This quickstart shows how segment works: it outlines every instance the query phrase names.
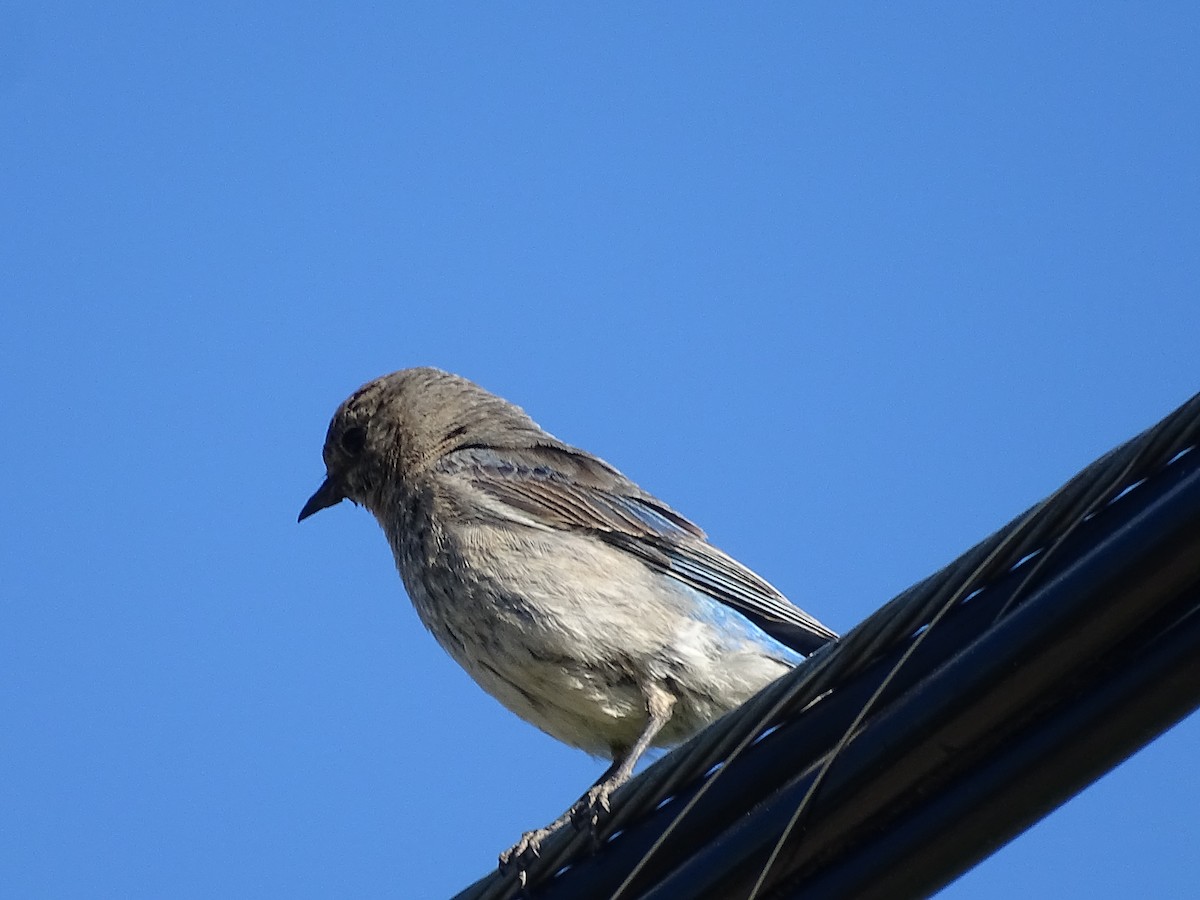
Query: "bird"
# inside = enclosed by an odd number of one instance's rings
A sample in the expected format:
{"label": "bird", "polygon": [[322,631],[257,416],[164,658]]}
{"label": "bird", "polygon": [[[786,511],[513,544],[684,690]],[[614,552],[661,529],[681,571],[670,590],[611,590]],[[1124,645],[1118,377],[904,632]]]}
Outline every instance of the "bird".
{"label": "bird", "polygon": [[839,636],[763,579],[709,542],[703,530],[600,458],[553,437],[519,407],[464,378],[435,368],[418,366],[384,375],[360,387],[336,409],[322,446],[326,477],[299,513],[299,522],[346,499],[372,512],[388,540],[399,575],[421,621],[446,652],[485,690],[513,713],[560,741],[612,762],[594,784],[555,821],[528,832],[499,858],[502,869],[536,854],[544,838],[567,822],[592,827],[609,808],[609,799],[649,749],[681,743]]}

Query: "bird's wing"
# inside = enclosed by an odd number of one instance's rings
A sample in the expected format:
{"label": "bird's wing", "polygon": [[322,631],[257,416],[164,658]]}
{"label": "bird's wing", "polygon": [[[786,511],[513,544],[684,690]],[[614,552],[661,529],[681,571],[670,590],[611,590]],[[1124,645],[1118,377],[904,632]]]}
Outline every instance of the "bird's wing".
{"label": "bird's wing", "polygon": [[647,565],[735,609],[772,637],[803,653],[810,653],[838,635],[794,605],[766,581],[706,541],[704,531],[665,504],[643,491],[603,461],[566,445],[546,445],[498,450],[486,447],[464,447],[442,458],[438,469],[467,478],[490,499],[512,509],[518,519],[561,530],[583,530],[642,559]]}

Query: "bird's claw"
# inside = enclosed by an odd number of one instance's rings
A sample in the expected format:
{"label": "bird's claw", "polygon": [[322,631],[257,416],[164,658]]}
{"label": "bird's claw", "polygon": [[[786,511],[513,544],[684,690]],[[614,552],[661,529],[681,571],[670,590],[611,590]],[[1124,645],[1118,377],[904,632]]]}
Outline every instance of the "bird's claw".
{"label": "bird's claw", "polygon": [[510,848],[502,852],[499,856],[499,868],[502,873],[517,872],[519,880],[522,886],[526,883],[528,866],[540,855],[540,844],[554,831],[553,827],[546,827],[525,832],[517,842]]}
{"label": "bird's claw", "polygon": [[613,789],[605,783],[593,785],[572,807],[568,814],[573,826],[579,831],[590,830],[594,833],[602,814],[607,814],[610,810],[610,804],[609,799]]}
{"label": "bird's claw", "polygon": [[513,846],[499,855],[499,868],[502,873],[516,872],[522,887],[527,882],[527,868],[539,857],[542,843],[563,824],[569,821],[576,830],[590,832],[595,843],[599,844],[597,827],[601,817],[610,811],[610,796],[615,788],[607,783],[596,784],[555,822],[545,827],[525,832]]}

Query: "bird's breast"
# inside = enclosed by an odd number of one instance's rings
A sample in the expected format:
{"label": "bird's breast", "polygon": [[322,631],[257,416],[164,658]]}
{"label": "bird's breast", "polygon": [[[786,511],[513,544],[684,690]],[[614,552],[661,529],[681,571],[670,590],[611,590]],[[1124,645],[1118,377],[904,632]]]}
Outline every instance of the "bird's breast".
{"label": "bird's breast", "polygon": [[583,532],[567,532],[485,521],[447,522],[429,517],[391,539],[397,564],[417,614],[442,646],[481,686],[517,714],[558,739],[601,756],[635,739],[645,720],[645,685],[668,685],[678,701],[672,723],[663,732],[662,743],[676,742],[742,701],[790,667],[754,641],[741,638],[713,614],[712,601],[650,569],[637,558]]}

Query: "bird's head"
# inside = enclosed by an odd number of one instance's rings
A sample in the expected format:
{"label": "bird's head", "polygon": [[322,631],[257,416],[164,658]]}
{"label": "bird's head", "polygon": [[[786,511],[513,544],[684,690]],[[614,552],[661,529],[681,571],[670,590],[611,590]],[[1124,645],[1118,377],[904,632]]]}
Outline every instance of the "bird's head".
{"label": "bird's head", "polygon": [[323,450],[327,477],[300,512],[299,521],[346,498],[378,514],[405,485],[411,485],[436,459],[463,447],[487,447],[524,446],[548,437],[521,409],[461,377],[437,369],[421,367],[398,371],[374,380],[360,388],[339,406],[329,425]]}

